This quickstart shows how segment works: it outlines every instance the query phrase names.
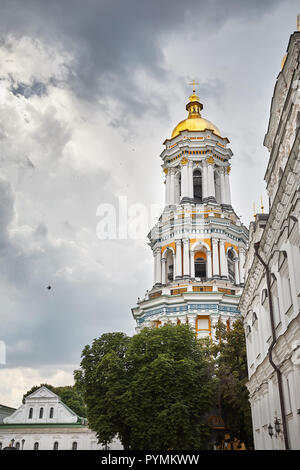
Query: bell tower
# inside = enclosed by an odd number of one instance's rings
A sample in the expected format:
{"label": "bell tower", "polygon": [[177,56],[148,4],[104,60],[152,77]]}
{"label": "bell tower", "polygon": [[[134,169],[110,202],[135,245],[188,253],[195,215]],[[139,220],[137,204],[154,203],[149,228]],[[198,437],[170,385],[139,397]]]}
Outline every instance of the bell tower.
{"label": "bell tower", "polygon": [[231,205],[230,182],[230,161],[233,154],[228,145],[230,140],[222,136],[218,128],[202,116],[202,106],[194,88],[186,107],[188,116],[175,127],[170,138],[164,141],[165,148],[161,154],[162,168],[165,175],[165,208],[159,220],[148,235],[150,246],[153,252],[154,270],[153,286],[131,311],[137,323],[137,331],[146,326],[160,326],[167,322],[176,323],[182,322],[191,324],[199,337],[208,336],[214,337],[214,325],[220,317],[229,327],[239,314],[238,305],[244,281],[244,266],[248,235],[248,230],[240,221]]}

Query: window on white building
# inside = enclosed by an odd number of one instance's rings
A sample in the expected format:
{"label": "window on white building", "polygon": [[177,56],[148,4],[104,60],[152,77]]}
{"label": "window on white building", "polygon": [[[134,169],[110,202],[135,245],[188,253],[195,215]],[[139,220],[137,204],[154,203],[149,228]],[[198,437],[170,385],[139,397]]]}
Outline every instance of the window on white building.
{"label": "window on white building", "polygon": [[32,419],[33,415],[33,408],[30,408],[29,411],[28,419]]}
{"label": "window on white building", "polygon": [[72,450],[77,450],[77,443],[75,440],[72,444]]}
{"label": "window on white building", "polygon": [[281,321],[280,307],[278,289],[277,281],[276,277],[273,273],[272,276],[272,282],[271,287],[272,301],[274,316],[275,329],[278,326]]}
{"label": "window on white building", "polygon": [[278,264],[278,271],[281,278],[282,292],[282,293],[284,312],[287,313],[292,305],[292,295],[290,278],[289,271],[288,261],[287,256],[287,252],[285,251],[280,251],[279,255]]}
{"label": "window on white building", "polygon": [[194,199],[195,203],[198,204],[202,202],[202,175],[201,171],[197,169],[197,170],[194,171],[193,176],[193,181]]}
{"label": "window on white building", "polygon": [[39,450],[39,444],[40,443],[36,442],[34,444],[34,450]]}
{"label": "window on white building", "polygon": [[59,446],[58,442],[56,440],[53,445],[53,450],[58,450]]}
{"label": "window on white building", "polygon": [[52,407],[50,408],[49,417],[50,419],[53,418],[54,410],[54,408]]}
{"label": "window on white building", "polygon": [[41,407],[39,411],[39,419],[42,419],[43,417],[43,407]]}
{"label": "window on white building", "polygon": [[234,253],[232,249],[229,249],[227,255],[228,273],[229,279],[233,282],[235,282],[235,274],[234,257]]}

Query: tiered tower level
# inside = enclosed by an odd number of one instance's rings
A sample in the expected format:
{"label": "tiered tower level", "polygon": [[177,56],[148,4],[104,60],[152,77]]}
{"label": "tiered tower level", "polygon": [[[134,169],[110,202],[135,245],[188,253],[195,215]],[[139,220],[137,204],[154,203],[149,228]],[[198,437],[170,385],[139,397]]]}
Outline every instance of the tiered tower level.
{"label": "tiered tower level", "polygon": [[165,175],[165,208],[159,220],[148,235],[154,258],[154,281],[152,289],[148,291],[143,299],[138,299],[137,306],[131,310],[137,323],[137,331],[146,326],[160,326],[166,323],[189,323],[195,330],[199,337],[208,336],[214,337],[214,326],[220,317],[229,326],[239,316],[238,305],[244,281],[244,265],[248,236],[248,230],[241,222],[231,206],[230,183],[230,161],[233,154],[228,146],[229,140],[223,137],[217,127],[201,116],[202,106],[194,89],[186,108],[189,116],[176,126],[171,137],[164,142],[165,148],[161,155],[163,171]]}

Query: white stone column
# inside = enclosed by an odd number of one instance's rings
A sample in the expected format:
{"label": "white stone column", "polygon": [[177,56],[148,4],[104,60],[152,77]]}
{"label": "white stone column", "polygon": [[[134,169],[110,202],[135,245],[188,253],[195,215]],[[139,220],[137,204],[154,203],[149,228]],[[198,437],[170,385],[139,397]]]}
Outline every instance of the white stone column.
{"label": "white stone column", "polygon": [[170,177],[169,170],[166,174],[165,191],[165,204],[167,207],[170,203]]}
{"label": "white stone column", "polygon": [[225,277],[228,278],[228,268],[225,250],[225,242],[224,240],[220,240],[220,259],[221,277]]}
{"label": "white stone column", "polygon": [[162,249],[158,248],[156,250],[156,279],[155,284],[161,284],[161,250]]}
{"label": "white stone column", "polygon": [[224,168],[221,168],[220,171],[220,184],[221,200],[221,204],[226,204],[226,199],[225,182],[225,177]]}
{"label": "white stone column", "polygon": [[167,262],[166,258],[162,258],[162,285],[165,286],[167,284],[166,279],[166,262]]}
{"label": "white stone column", "polygon": [[239,251],[240,261],[239,265],[240,267],[240,283],[244,284],[245,278],[245,271],[244,267],[245,261],[245,250],[242,248],[241,247]]}
{"label": "white stone column", "polygon": [[188,168],[186,164],[183,164],[181,168],[181,199],[186,198],[188,198],[189,191],[188,182]]}
{"label": "white stone column", "polygon": [[215,192],[214,175],[214,168],[213,164],[208,164],[208,197],[212,197],[215,198]]}
{"label": "white stone column", "polygon": [[219,266],[219,262],[218,245],[218,240],[216,239],[212,239],[213,255],[213,277],[218,276],[220,276]]}
{"label": "white stone column", "polygon": [[173,253],[173,280],[175,280],[176,274],[176,255],[177,254]]}
{"label": "white stone column", "polygon": [[157,284],[156,283],[157,275],[157,252],[155,251],[153,251],[153,268],[154,266],[153,275],[153,285]]}
{"label": "white stone column", "polygon": [[202,164],[202,199],[208,197],[208,166],[206,161],[205,160]]}
{"label": "white stone column", "polygon": [[194,163],[190,162],[188,164],[188,190],[189,198],[193,199],[194,195],[193,182],[193,164]]}
{"label": "white stone column", "polygon": [[179,177],[177,173],[175,176],[175,203],[176,205],[180,203],[180,188]]}
{"label": "white stone column", "polygon": [[188,239],[184,239],[183,242],[183,276],[185,277],[189,277],[190,275],[190,268],[189,249],[189,241]]}
{"label": "white stone column", "polygon": [[211,251],[207,251],[207,278],[210,279],[212,278],[212,260]]}
{"label": "white stone column", "polygon": [[195,264],[194,255],[194,251],[190,251],[190,276],[193,280],[195,277]]}
{"label": "white stone column", "polygon": [[240,283],[239,266],[239,258],[235,258],[234,260],[235,266],[234,265],[235,269],[235,282],[238,286]]}
{"label": "white stone column", "polygon": [[181,240],[177,240],[176,243],[176,272],[175,279],[177,278],[181,278],[182,276],[182,253]]}
{"label": "white stone column", "polygon": [[226,204],[231,205],[231,195],[230,188],[229,177],[230,167],[227,167],[225,173],[224,177],[225,179],[225,190],[226,200]]}
{"label": "white stone column", "polygon": [[175,203],[175,171],[173,168],[169,170],[170,174],[170,205],[174,205]]}

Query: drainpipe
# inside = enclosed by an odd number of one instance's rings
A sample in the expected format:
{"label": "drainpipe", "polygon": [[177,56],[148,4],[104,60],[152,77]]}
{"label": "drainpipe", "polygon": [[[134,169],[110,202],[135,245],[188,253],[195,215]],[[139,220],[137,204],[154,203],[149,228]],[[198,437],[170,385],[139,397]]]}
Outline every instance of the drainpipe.
{"label": "drainpipe", "polygon": [[280,405],[282,420],[284,438],[285,446],[285,450],[289,450],[289,445],[287,429],[286,418],[285,406],[283,393],[282,374],[278,366],[274,362],[272,356],[272,352],[273,348],[276,343],[276,337],[273,306],[271,291],[271,286],[270,271],[268,266],[261,257],[258,252],[260,241],[254,244],[255,254],[263,266],[265,270],[266,274],[268,294],[269,304],[270,317],[272,333],[272,342],[268,350],[269,361],[271,365],[276,372],[277,376],[279,396]]}

